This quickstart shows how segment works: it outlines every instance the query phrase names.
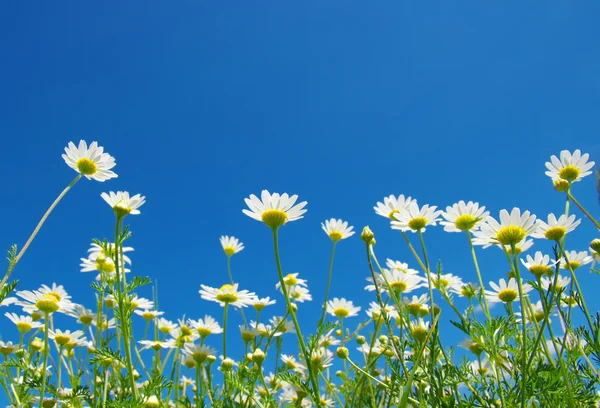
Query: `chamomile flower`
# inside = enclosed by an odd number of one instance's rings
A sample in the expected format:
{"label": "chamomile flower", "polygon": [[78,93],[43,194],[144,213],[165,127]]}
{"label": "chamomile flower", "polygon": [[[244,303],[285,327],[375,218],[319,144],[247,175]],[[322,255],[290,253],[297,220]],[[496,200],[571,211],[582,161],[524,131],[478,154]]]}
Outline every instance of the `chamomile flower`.
{"label": "chamomile flower", "polygon": [[5,358],[16,350],[17,350],[17,345],[14,344],[10,341],[6,342],[2,341],[0,341],[0,354],[2,354]]}
{"label": "chamomile flower", "polygon": [[437,207],[433,206],[425,205],[419,208],[418,204],[416,202],[412,202],[405,210],[395,215],[396,220],[391,221],[392,230],[393,229],[399,230],[405,232],[409,231],[414,232],[425,232],[426,228],[425,227],[430,225],[435,226],[440,219],[439,217],[443,211],[436,211]]}
{"label": "chamomile flower", "polygon": [[134,313],[144,318],[147,322],[155,318],[164,314],[164,312],[151,309],[147,309],[137,310],[138,309],[134,310]]}
{"label": "chamomile flower", "polygon": [[165,341],[153,340],[141,340],[137,342],[143,346],[140,350],[141,351],[148,349],[152,349],[156,351],[163,349],[172,349],[176,347],[174,339],[170,339]]}
{"label": "chamomile flower", "polygon": [[[114,257],[115,247],[115,243],[107,243],[106,248],[105,248],[93,242],[88,250],[88,259],[95,261],[100,257],[108,258],[109,257]],[[129,252],[134,251],[134,247],[122,247],[123,257],[123,261],[131,266],[131,260],[125,253]]]}
{"label": "chamomile flower", "polygon": [[130,304],[131,311],[139,308],[143,309],[150,310],[154,308],[154,302],[149,300],[145,298],[141,298],[136,295],[131,299]]}
{"label": "chamomile flower", "polygon": [[386,265],[389,270],[396,270],[406,274],[413,275],[418,275],[419,272],[417,270],[409,268],[407,263],[405,263],[387,258],[386,261]]}
{"label": "chamomile flower", "polygon": [[191,343],[201,336],[191,327],[192,321],[187,322],[182,319],[178,319],[178,325],[175,329],[170,332],[170,334],[176,341],[178,345],[182,345],[186,343]]}
{"label": "chamomile flower", "polygon": [[591,170],[595,163],[590,161],[588,163],[589,154],[581,154],[581,151],[577,149],[572,154],[566,150],[561,151],[560,155],[560,159],[553,155],[550,162],[546,162],[546,168],[549,170],[544,173],[554,181],[561,180],[565,180],[571,183],[580,181],[584,177],[591,174]]}
{"label": "chamomile flower", "polygon": [[263,323],[258,323],[258,325],[256,321],[250,321],[250,326],[256,330],[259,334],[262,337],[266,337],[270,335],[273,335],[273,337],[277,337],[282,335],[282,333],[280,332],[273,332],[273,328],[271,325],[267,325]]}
{"label": "chamomile flower", "polygon": [[256,297],[252,303],[252,306],[259,312],[263,310],[266,306],[274,305],[277,301],[275,299],[271,300],[270,297],[260,298]]}
{"label": "chamomile flower", "polygon": [[[527,251],[528,250],[532,247],[534,243],[532,239],[526,239],[515,245],[515,251],[517,255]],[[495,245],[502,250],[506,250],[506,252],[510,255],[512,255],[512,248],[510,247],[505,246],[501,244],[499,244]],[[475,240],[474,238],[473,242],[476,246],[477,245]],[[489,245],[485,245],[484,248],[490,247],[489,246]]]}
{"label": "chamomile flower", "polygon": [[288,320],[283,321],[283,317],[279,316],[273,316],[269,321],[274,330],[278,333],[295,333],[295,327],[292,321]]}
{"label": "chamomile flower", "polygon": [[441,291],[447,291],[451,290],[452,292],[462,296],[462,288],[464,284],[460,277],[450,274],[440,274],[439,276],[436,274],[431,274],[431,280],[434,287]]}
{"label": "chamomile flower", "polygon": [[406,210],[411,203],[416,203],[416,200],[414,200],[410,197],[406,197],[402,194],[397,197],[391,195],[388,197],[384,197],[383,203],[378,201],[377,204],[374,208],[375,212],[379,215],[390,219],[391,220],[396,220],[396,216],[402,212]]}
{"label": "chamomile flower", "polygon": [[341,344],[341,340],[335,337],[333,334],[334,329],[331,329],[326,333],[322,335],[319,339],[318,344],[319,347],[325,348],[338,345]]}
{"label": "chamomile flower", "polygon": [[69,301],[64,299],[57,293],[43,293],[39,291],[17,291],[16,295],[22,299],[24,299],[14,303],[17,305],[22,306],[24,311],[31,313],[38,311],[44,314],[44,313],[51,314],[57,312],[67,313],[72,310],[73,304]]}
{"label": "chamomile flower", "polygon": [[390,289],[397,293],[408,293],[422,286],[422,278],[414,274],[403,273],[403,272],[397,269],[390,270],[386,269],[383,269],[381,274],[376,274],[375,276],[377,280],[377,288],[371,277],[366,280],[372,284],[365,286],[365,290],[370,291],[375,291],[378,287],[380,291],[386,292],[390,290]]}
{"label": "chamomile flower", "polygon": [[245,343],[252,341],[261,334],[259,332],[255,327],[251,326],[240,325],[239,327],[242,339]]}
{"label": "chamomile flower", "polygon": [[165,334],[169,334],[170,333],[177,328],[177,324],[164,318],[159,318],[157,324],[159,331],[160,331]]}
{"label": "chamomile flower", "polygon": [[72,310],[68,314],[76,319],[85,326],[91,325],[96,316],[92,310],[86,308],[81,305],[76,304]]}
{"label": "chamomile flower", "polygon": [[522,264],[535,276],[538,278],[544,276],[551,276],[555,273],[553,267],[559,262],[557,261],[551,260],[549,256],[544,254],[540,251],[536,251],[533,258],[529,255],[526,256],[526,261],[521,259]]}
{"label": "chamomile flower", "polygon": [[[566,276],[558,275],[556,281],[556,291],[558,292],[568,287],[571,282],[571,278]],[[544,276],[541,280],[542,286],[545,290],[549,291],[554,285],[554,277],[550,278]]]}
{"label": "chamomile flower", "polygon": [[404,304],[407,305],[409,312],[414,316],[426,316],[429,312],[429,308],[427,305],[429,298],[427,294],[424,294],[419,296],[413,295],[411,298],[405,297],[403,299]]}
{"label": "chamomile flower", "polygon": [[101,182],[118,177],[111,169],[116,165],[114,158],[107,153],[104,153],[104,148],[99,146],[95,140],[89,146],[81,139],[77,148],[73,142],[69,142],[62,157],[67,165],[88,179],[92,179]]}
{"label": "chamomile flower", "polygon": [[214,348],[206,345],[202,345],[186,344],[183,349],[183,353],[193,358],[196,362],[196,363],[200,364],[204,363],[209,356],[216,356],[217,352]]}
{"label": "chamomile flower", "polygon": [[41,328],[43,325],[39,322],[35,321],[29,316],[20,316],[14,313],[8,313],[8,312],[4,314],[9,320],[15,324],[19,332],[23,334],[35,328]]}
{"label": "chamomile flower", "polygon": [[348,222],[340,219],[331,218],[331,219],[325,221],[325,224],[321,223],[323,231],[330,237],[333,242],[336,242],[340,240],[345,239],[355,234],[352,226],[348,226]]}
{"label": "chamomile flower", "polygon": [[270,194],[267,190],[263,190],[260,199],[253,194],[248,198],[244,199],[246,204],[250,210],[244,209],[242,210],[244,214],[258,221],[261,221],[271,228],[278,228],[290,221],[294,221],[300,219],[307,210],[304,208],[308,202],[296,203],[298,196],[294,195],[290,196],[286,193],[280,195],[279,193]]}
{"label": "chamomile flower", "polygon": [[243,250],[244,246],[242,242],[239,241],[239,239],[232,236],[225,235],[220,237],[220,242],[225,254],[229,257]]}
{"label": "chamomile flower", "polygon": [[473,242],[485,246],[500,244],[509,248],[520,243],[537,231],[537,227],[535,223],[536,215],[531,215],[529,211],[525,211],[521,214],[520,208],[514,208],[510,213],[504,209],[500,211],[500,223],[492,217],[488,216],[486,222],[482,223],[479,230],[474,232],[474,236],[479,239]]}
{"label": "chamomile flower", "polygon": [[[105,315],[102,319],[101,323],[102,330],[107,330],[114,329],[116,326],[116,322],[115,318],[112,318],[108,320],[107,319]],[[97,327],[98,325],[97,319],[92,320],[92,325]]]}
{"label": "chamomile flower", "polygon": [[457,203],[447,207],[445,212],[442,213],[442,217],[446,220],[439,223],[444,226],[444,230],[448,232],[459,232],[470,231],[476,228],[479,223],[486,220],[490,212],[485,211],[485,207],[479,207],[479,203],[470,201],[466,203],[462,200]]}
{"label": "chamomile flower", "polygon": [[194,328],[203,339],[209,335],[214,334],[219,334],[223,332],[223,330],[215,318],[206,314],[203,319],[200,319],[196,321],[192,320],[189,321],[190,325]]}
{"label": "chamomile flower", "polygon": [[[284,276],[284,284],[286,285],[286,289],[290,290],[292,287],[297,286],[301,286],[306,287],[307,285],[307,281],[303,279],[298,278],[299,273],[291,273]],[[275,286],[277,290],[278,289],[281,290],[281,283],[277,282]]]}
{"label": "chamomile flower", "polygon": [[492,367],[488,359],[484,358],[485,359],[472,361],[469,365],[470,368],[473,373],[478,379],[481,375],[490,376],[494,376],[493,372]]}
{"label": "chamomile flower", "polygon": [[384,316],[386,317],[388,321],[392,319],[398,319],[399,317],[398,311],[391,305],[383,305],[386,307],[382,308],[380,304],[376,302],[371,302],[370,307],[366,312],[367,315],[376,322],[383,322]]}
{"label": "chamomile flower", "polygon": [[310,293],[308,288],[300,286],[294,286],[289,289],[288,294],[290,298],[291,299],[298,303],[302,303],[306,301],[312,301],[312,296]]}
{"label": "chamomile flower", "polygon": [[72,348],[78,345],[80,346],[87,345],[87,341],[84,336],[83,332],[78,330],[73,332],[69,330],[63,331],[59,329],[53,330],[49,329],[48,334],[49,338],[54,340],[58,345],[63,347],[71,345],[71,349]]}
{"label": "chamomile flower", "polygon": [[[494,282],[488,282],[493,289],[494,290],[485,290],[485,292],[487,299],[490,303],[510,303],[516,300],[519,296],[519,291],[517,282],[515,278],[510,278],[507,284],[506,279],[500,279],[498,285]],[[524,295],[534,290],[532,286],[526,283],[522,285]]]}
{"label": "chamomile flower", "polygon": [[574,271],[580,267],[587,264],[591,263],[593,260],[592,256],[589,255],[587,251],[579,251],[581,252],[573,251],[566,251],[566,260],[564,256],[560,259],[561,267]]}
{"label": "chamomile flower", "polygon": [[315,348],[312,352],[310,356],[310,362],[312,367],[318,371],[323,371],[324,369],[333,365],[333,360],[334,354],[329,350],[325,348]]}
{"label": "chamomile flower", "polygon": [[252,304],[256,296],[255,293],[252,293],[247,290],[238,291],[238,283],[232,285],[228,284],[222,285],[219,289],[210,287],[202,284],[199,293],[201,294],[201,298],[207,300],[216,302],[223,306],[227,304],[237,307],[246,307]]}
{"label": "chamomile flower", "polygon": [[130,214],[135,215],[140,214],[139,208],[145,203],[145,197],[138,194],[130,197],[129,191],[120,191],[114,192],[110,191],[109,193],[102,193],[101,196],[105,201],[114,211],[118,219]]}
{"label": "chamomile flower", "polygon": [[281,354],[281,359],[284,365],[288,370],[292,370],[299,373],[304,373],[308,369],[304,365],[297,361],[295,357],[292,355]]}
{"label": "chamomile flower", "polygon": [[357,316],[361,308],[359,307],[355,307],[352,302],[347,300],[343,298],[335,298],[327,302],[327,307],[326,309],[328,313],[339,318],[343,318]]}
{"label": "chamomile flower", "polygon": [[414,339],[420,342],[424,342],[427,337],[429,332],[429,328],[430,322],[428,321],[424,321],[421,317],[416,320],[411,320],[410,325],[410,332]]}
{"label": "chamomile flower", "polygon": [[581,220],[577,220],[575,215],[568,216],[564,213],[557,219],[554,214],[549,214],[547,223],[540,219],[537,220],[537,231],[532,234],[532,237],[537,238],[544,238],[553,241],[558,241],[564,237],[568,233],[573,231],[581,222]]}

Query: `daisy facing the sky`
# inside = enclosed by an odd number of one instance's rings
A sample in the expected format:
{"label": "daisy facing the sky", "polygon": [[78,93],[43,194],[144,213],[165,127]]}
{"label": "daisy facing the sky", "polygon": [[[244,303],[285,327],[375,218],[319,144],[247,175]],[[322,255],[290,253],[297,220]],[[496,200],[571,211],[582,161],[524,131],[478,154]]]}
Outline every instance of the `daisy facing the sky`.
{"label": "daisy facing the sky", "polygon": [[228,304],[237,307],[246,307],[251,305],[256,297],[256,295],[246,290],[238,291],[238,283],[234,284],[226,284],[217,289],[201,284],[201,289],[199,292],[202,299],[219,303],[222,307]]}
{"label": "daisy facing the sky", "polygon": [[439,223],[444,226],[444,230],[448,232],[461,232],[473,230],[480,222],[485,221],[489,214],[489,212],[485,211],[485,207],[479,207],[478,203],[470,201],[466,203],[462,200],[457,203],[447,207],[445,212],[442,213],[442,217],[446,220]]}
{"label": "daisy facing the sky", "polygon": [[551,157],[550,162],[546,162],[546,167],[548,170],[544,173],[554,181],[561,180],[565,180],[570,183],[581,181],[580,180],[584,177],[589,175],[593,172],[589,171],[594,167],[595,162],[591,161],[588,162],[589,156],[587,153],[582,155],[580,150],[578,149],[571,154],[567,149],[560,152],[560,159],[554,155]]}
{"label": "daisy facing the sky", "polygon": [[405,210],[395,215],[395,220],[391,221],[392,230],[393,229],[399,230],[405,232],[409,231],[414,232],[425,232],[425,226],[435,226],[440,219],[439,217],[443,212],[438,210],[436,206],[432,206],[426,205],[419,207],[415,200]]}
{"label": "daisy facing the sky", "polygon": [[264,223],[273,229],[279,228],[288,222],[300,219],[307,210],[303,208],[307,205],[306,201],[296,204],[298,197],[297,195],[290,196],[286,193],[282,194],[276,193],[270,194],[267,190],[263,190],[260,199],[254,194],[244,200],[249,209],[242,209],[243,213],[256,220]]}
{"label": "daisy facing the sky", "polygon": [[114,192],[110,191],[109,193],[102,193],[101,196],[105,201],[113,209],[118,219],[130,214],[135,215],[140,214],[139,208],[145,203],[145,197],[138,194],[130,197],[129,191],[120,191]]}
{"label": "daisy facing the sky", "polygon": [[116,165],[114,158],[107,153],[104,153],[104,148],[99,146],[95,140],[88,146],[84,140],[80,140],[79,145],[75,146],[74,142],[69,142],[62,157],[67,165],[88,179],[92,179],[101,182],[118,177],[111,169]]}
{"label": "daisy facing the sky", "polygon": [[331,218],[331,219],[325,221],[325,223],[321,223],[322,228],[325,233],[330,237],[333,242],[336,242],[340,240],[345,239],[351,236],[355,233],[352,226],[348,226],[348,222],[338,219]]}
{"label": "daisy facing the sky", "polygon": [[402,194],[397,197],[391,195],[388,197],[384,197],[383,203],[378,201],[377,204],[374,208],[375,212],[379,215],[390,219],[391,220],[396,220],[396,216],[400,213],[407,209],[410,204],[417,201],[410,197],[406,197]]}
{"label": "daisy facing the sky", "polygon": [[354,306],[353,302],[347,300],[343,298],[335,298],[327,302],[327,312],[333,316],[335,316],[339,318],[343,318],[357,316],[361,308]]}
{"label": "daisy facing the sky", "polygon": [[220,237],[220,242],[225,254],[229,257],[243,250],[244,246],[242,242],[236,237],[230,236],[225,235]]}
{"label": "daisy facing the sky", "polygon": [[537,220],[536,224],[537,230],[531,236],[535,238],[546,239],[553,241],[559,241],[568,233],[573,231],[581,222],[581,220],[577,220],[575,215],[566,216],[568,215],[563,214],[557,219],[554,214],[549,214],[547,223],[540,219]]}
{"label": "daisy facing the sky", "polygon": [[500,211],[500,223],[491,216],[487,218],[486,222],[481,224],[480,230],[474,232],[474,236],[479,239],[473,241],[476,244],[487,246],[497,244],[501,244],[509,248],[522,242],[527,237],[538,231],[535,223],[536,215],[531,215],[529,211],[521,212],[519,208],[513,208],[510,213],[504,209]]}

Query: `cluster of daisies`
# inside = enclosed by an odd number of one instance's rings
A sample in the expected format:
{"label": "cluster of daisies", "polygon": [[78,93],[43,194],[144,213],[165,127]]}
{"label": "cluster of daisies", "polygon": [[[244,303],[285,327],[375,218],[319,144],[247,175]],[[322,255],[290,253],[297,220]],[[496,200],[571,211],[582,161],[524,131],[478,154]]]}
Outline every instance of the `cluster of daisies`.
{"label": "cluster of daisies", "polygon": [[[497,219],[476,202],[459,201],[443,210],[431,205],[421,205],[411,197],[390,195],[374,206],[375,213],[389,220],[391,228],[402,233],[410,247],[409,233],[417,234],[422,243],[426,229],[441,224],[446,232],[466,234],[475,259],[475,246],[496,247],[503,251],[509,260],[518,258],[538,287],[526,282],[517,274],[491,282],[485,288],[476,262],[479,284],[466,282],[454,274],[432,272],[428,260],[413,251],[419,270],[402,261],[389,258],[368,277],[365,290],[376,294],[378,301],[372,301],[364,312],[366,322],[385,323],[392,331],[403,325],[403,316],[408,316],[408,332],[418,344],[429,337],[433,319],[434,292],[454,306],[453,299],[460,296],[477,302],[489,313],[488,303],[502,303],[511,309],[522,297],[537,289],[560,294],[560,305],[569,309],[579,303],[573,288],[572,274],[579,268],[600,259],[600,241],[594,239],[588,251],[561,251],[559,258],[538,251],[521,259],[519,255],[530,249],[536,239],[552,242],[562,249],[566,235],[574,231],[581,223],[575,214],[549,215],[543,220],[521,209],[501,210]],[[362,309],[350,300],[336,297],[324,299],[323,310],[338,325],[321,334],[308,354],[295,319],[301,303],[313,300],[306,281],[296,273],[281,274],[274,286],[285,300],[287,314],[260,320],[263,310],[275,304],[276,300],[239,288],[228,268],[228,282],[218,288],[200,285],[199,295],[204,301],[215,302],[224,308],[223,321],[208,315],[198,319],[184,318],[175,321],[167,320],[152,300],[136,296],[129,298],[127,308],[146,323],[143,339],[131,340],[136,356],[136,379],[142,379],[137,370],[148,372],[144,364],[146,351],[156,370],[162,372],[171,356],[178,389],[185,395],[188,389],[198,394],[199,378],[209,379],[203,370],[219,360],[218,368],[226,374],[242,364],[227,355],[227,311],[229,307],[241,311],[244,322],[238,329],[247,354],[241,358],[259,368],[261,378],[252,395],[235,394],[234,398],[240,402],[277,395],[282,403],[310,406],[314,403],[296,386],[278,377],[278,372],[287,371],[295,373],[305,380],[322,377],[331,380],[327,369],[333,365],[335,355],[349,361],[347,350],[348,332],[343,330],[345,319],[359,316]],[[21,290],[2,301],[2,306],[21,309],[21,313],[7,312],[6,316],[16,327],[20,335],[19,343],[0,341],[0,352],[6,359],[28,345],[32,353],[44,352],[44,342],[50,338],[60,356],[54,364],[62,365],[73,381],[77,370],[87,370],[75,356],[76,350],[81,349],[92,355],[98,347],[97,340],[114,338],[120,323],[116,311],[119,306],[114,295],[102,295],[95,311],[74,302],[62,285],[53,284],[31,291]],[[306,202],[298,202],[298,196],[263,191],[260,196],[252,195],[245,200],[244,214],[276,231],[286,223],[301,219],[306,212]],[[132,247],[94,242],[81,262],[81,272],[94,272],[98,281],[110,285],[122,283],[119,272],[130,273]],[[116,161],[94,142],[89,145],[82,140],[78,146],[70,142],[63,156],[66,163],[83,177],[103,182],[117,176],[112,170]],[[545,165],[557,191],[569,192],[572,185],[591,173],[594,162],[589,161],[589,155],[564,151]],[[400,356],[385,335],[370,342],[362,335],[354,333],[357,349],[365,360],[376,354],[405,361],[414,353],[410,349]],[[100,194],[119,220],[128,215],[138,215],[146,197],[119,191]],[[275,373],[264,374],[262,364],[271,348],[285,333],[298,335],[299,354],[278,354]],[[346,221],[332,218],[322,223],[322,229],[334,245],[355,235],[354,228]],[[223,235],[219,241],[228,260],[246,247],[237,237]],[[549,314],[540,300],[516,315],[540,321]],[[54,314],[63,314],[76,320],[79,327],[73,331],[54,328]],[[320,398],[320,406],[333,406],[336,389],[333,385]],[[207,344],[207,338],[216,335],[223,335],[223,350],[218,350]],[[366,227],[360,235],[372,252],[374,234]],[[145,406],[158,406],[165,395],[154,395],[145,399]],[[478,358],[472,365],[474,370],[483,371],[488,363]],[[36,360],[32,370],[50,369]],[[473,351],[476,344],[467,340],[462,346]],[[383,369],[379,381],[390,381]],[[247,317],[243,310],[254,309],[253,317]],[[47,339],[42,339],[40,334],[47,325]],[[68,394],[71,390],[63,386],[58,392]],[[147,382],[136,382],[136,388],[142,389]],[[14,381],[19,384],[25,380],[17,375]],[[147,334],[152,323],[154,330],[149,339]],[[181,366],[188,370],[180,376]],[[520,268],[516,261],[510,268]],[[569,274],[557,274],[558,269]]]}

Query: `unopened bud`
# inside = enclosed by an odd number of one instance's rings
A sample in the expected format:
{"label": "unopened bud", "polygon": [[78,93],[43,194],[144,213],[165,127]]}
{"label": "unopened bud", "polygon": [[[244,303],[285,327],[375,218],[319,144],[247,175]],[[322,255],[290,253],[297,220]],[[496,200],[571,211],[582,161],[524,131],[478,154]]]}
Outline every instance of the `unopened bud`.
{"label": "unopened bud", "polygon": [[344,360],[348,358],[349,354],[349,350],[345,347],[339,347],[336,352],[336,354],[339,358]]}
{"label": "unopened bud", "polygon": [[365,336],[360,335],[356,337],[356,340],[357,344],[362,345],[366,343],[366,339]]}
{"label": "unopened bud", "polygon": [[37,352],[41,350],[42,350],[43,346],[41,339],[36,337],[30,344],[31,347],[33,351]]}
{"label": "unopened bud", "polygon": [[595,252],[600,253],[600,239],[597,238],[593,240],[592,241],[590,244],[590,248],[595,251]]}
{"label": "unopened bud", "polygon": [[252,361],[256,363],[257,365],[261,365],[264,361],[266,357],[265,353],[259,348],[258,348],[254,351]]}
{"label": "unopened bud", "polygon": [[221,365],[221,369],[224,371],[229,371],[233,368],[235,363],[234,362],[231,358],[226,358],[222,361]]}
{"label": "unopened bud", "polygon": [[570,184],[567,180],[562,179],[558,179],[553,182],[555,190],[559,192],[565,192],[569,190]]}
{"label": "unopened bud", "polygon": [[368,245],[369,245],[373,244],[374,238],[374,234],[371,229],[367,226],[365,226],[361,234],[361,239]]}
{"label": "unopened bud", "polygon": [[386,335],[381,335],[379,338],[380,343],[383,344],[387,344],[389,339],[388,338]]}
{"label": "unopened bud", "polygon": [[160,403],[157,397],[158,396],[153,395],[149,397],[148,397],[144,403],[144,407],[152,408],[156,408],[160,407]]}

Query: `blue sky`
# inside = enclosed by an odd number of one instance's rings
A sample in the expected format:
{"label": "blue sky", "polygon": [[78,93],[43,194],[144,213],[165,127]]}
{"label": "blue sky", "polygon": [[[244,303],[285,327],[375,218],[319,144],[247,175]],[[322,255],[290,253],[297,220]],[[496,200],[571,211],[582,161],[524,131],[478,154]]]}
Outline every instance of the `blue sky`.
{"label": "blue sky", "polygon": [[[118,179],[103,183],[82,180],[57,208],[14,273],[22,289],[34,289],[42,283],[62,282],[76,301],[91,307],[91,274],[80,274],[78,265],[93,238],[111,237],[114,215],[100,197],[102,191],[124,189],[148,197],[141,215],[128,218],[133,232],[133,271],[159,281],[160,303],[168,317],[220,315],[222,309],[199,298],[199,283],[217,287],[227,282],[226,263],[217,238],[223,234],[236,235],[247,247],[233,259],[233,272],[241,287],[279,299],[272,313],[281,314],[284,304],[273,288],[277,278],[268,228],[242,214],[243,198],[262,189],[299,194],[308,204],[306,217],[281,230],[282,260],[286,272],[300,272],[309,282],[315,301],[301,306],[301,320],[308,326],[317,320],[324,291],[330,245],[319,224],[328,217],[344,218],[358,229],[370,224],[377,236],[378,257],[403,260],[417,267],[397,232],[371,210],[385,195],[405,193],[424,203],[445,207],[461,199],[479,201],[493,212],[519,205],[541,216],[562,210],[564,203],[544,174],[544,162],[562,149],[582,149],[599,162],[600,56],[597,51],[599,3],[592,2],[496,3],[338,2],[135,2],[95,4],[75,1],[56,3],[7,2],[0,14],[1,83],[0,118],[3,219],[0,247],[23,243],[49,204],[75,174],[59,157],[68,141],[98,140],[117,161]],[[368,274],[362,241],[357,236],[338,245],[331,295],[352,298],[364,308],[371,299],[362,291]],[[425,233],[433,260],[442,259],[446,270],[473,281],[475,277],[464,237],[433,228]],[[479,253],[486,281],[498,279],[509,270],[501,253],[493,249]],[[597,217],[598,203],[591,177],[577,185],[576,194]],[[586,221],[568,243],[582,251],[597,234]],[[596,278],[581,272],[583,286],[597,285]],[[17,334],[10,330],[4,320],[0,325],[3,339]],[[447,324],[450,343],[461,337]],[[536,247],[547,252],[550,245],[539,242]]]}

